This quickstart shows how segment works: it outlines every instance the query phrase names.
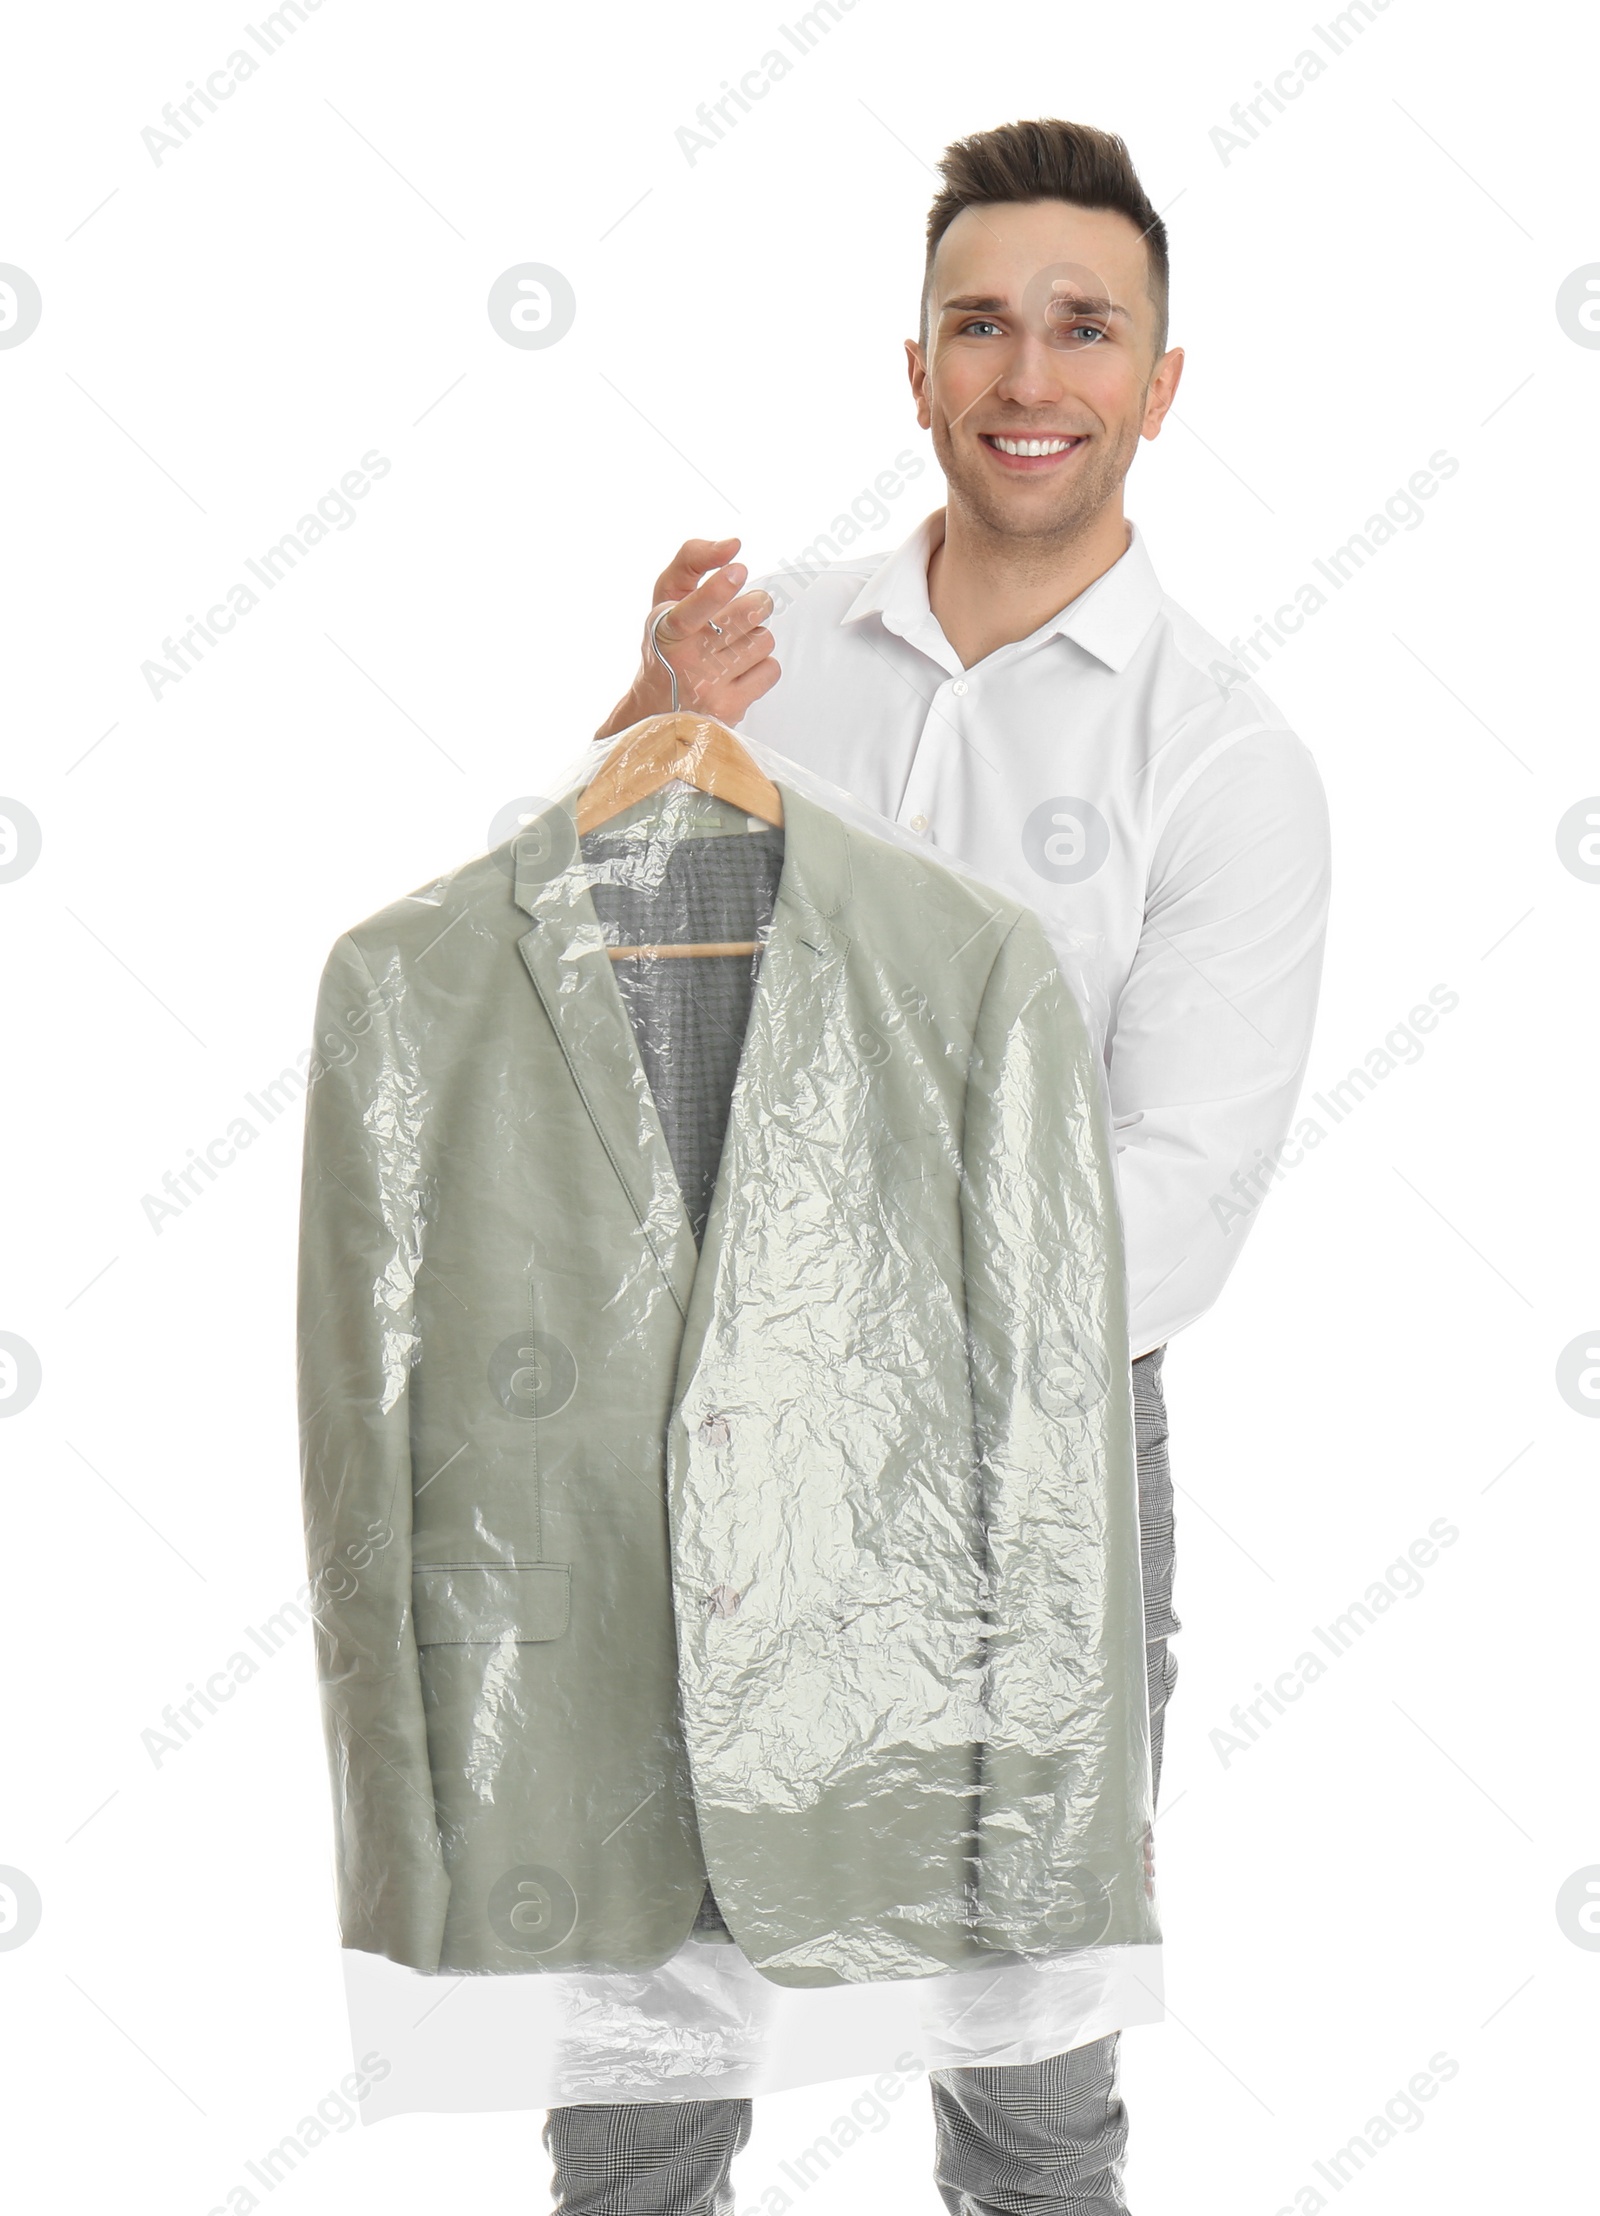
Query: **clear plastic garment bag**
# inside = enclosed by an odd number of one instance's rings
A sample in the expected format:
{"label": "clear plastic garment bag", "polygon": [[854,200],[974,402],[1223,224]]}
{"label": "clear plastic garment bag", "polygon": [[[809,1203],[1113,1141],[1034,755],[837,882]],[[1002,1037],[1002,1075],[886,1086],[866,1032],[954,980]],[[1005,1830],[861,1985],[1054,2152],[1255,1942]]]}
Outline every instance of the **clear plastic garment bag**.
{"label": "clear plastic garment bag", "polygon": [[1161,2012],[1126,1296],[1102,1067],[1033,912],[771,751],[678,710],[586,749],[555,798],[516,837],[359,924],[335,946],[323,981],[307,1127],[299,1290],[304,1496],[354,2050],[389,2061],[366,2112],[731,2096],[888,2069],[1034,2060]]}

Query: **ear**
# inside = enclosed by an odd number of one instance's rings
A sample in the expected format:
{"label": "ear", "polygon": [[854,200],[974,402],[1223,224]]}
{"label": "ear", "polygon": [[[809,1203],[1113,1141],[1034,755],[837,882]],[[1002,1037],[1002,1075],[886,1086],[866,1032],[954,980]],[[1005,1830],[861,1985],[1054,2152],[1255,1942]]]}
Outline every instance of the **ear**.
{"label": "ear", "polygon": [[1174,402],[1181,378],[1185,357],[1181,347],[1168,350],[1157,363],[1147,393],[1140,435],[1151,440],[1158,435],[1165,417]]}
{"label": "ear", "polygon": [[931,429],[931,415],[929,406],[927,369],[920,343],[908,338],[904,343],[906,351],[908,376],[916,406],[919,425],[925,430]]}

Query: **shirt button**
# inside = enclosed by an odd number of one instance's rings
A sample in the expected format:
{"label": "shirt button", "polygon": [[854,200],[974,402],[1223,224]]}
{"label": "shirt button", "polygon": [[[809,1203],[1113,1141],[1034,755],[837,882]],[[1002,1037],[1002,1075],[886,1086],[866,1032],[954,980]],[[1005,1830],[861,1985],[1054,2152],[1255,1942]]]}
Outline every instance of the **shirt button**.
{"label": "shirt button", "polygon": [[916,831],[921,832],[928,828],[928,817],[921,812],[912,816],[910,820],[910,827]]}
{"label": "shirt button", "polygon": [[726,1416],[716,1414],[705,1417],[700,1426],[700,1433],[703,1441],[709,1446],[720,1447],[727,1444],[730,1436],[730,1429]]}
{"label": "shirt button", "polygon": [[968,682],[964,679],[957,679],[952,686],[952,691],[958,697],[964,696],[968,690]]}

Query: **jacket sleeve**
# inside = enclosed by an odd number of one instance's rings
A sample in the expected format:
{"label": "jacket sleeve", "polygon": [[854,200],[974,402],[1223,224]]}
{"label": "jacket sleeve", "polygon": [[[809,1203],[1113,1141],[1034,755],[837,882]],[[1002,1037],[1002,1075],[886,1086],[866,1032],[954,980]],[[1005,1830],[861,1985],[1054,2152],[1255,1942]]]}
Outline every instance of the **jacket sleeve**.
{"label": "jacket sleeve", "polygon": [[413,1502],[408,1387],[416,1345],[412,1295],[422,1230],[417,1098],[397,1048],[390,994],[377,986],[348,936],[333,949],[322,978],[306,1123],[299,1252],[298,1369],[304,1512],[321,1699],[335,1815],[339,1915],[343,1945],[428,1970],[438,1966],[449,1892],[436,1814],[411,1608]]}
{"label": "jacket sleeve", "polygon": [[1125,1261],[1104,1085],[1083,1018],[1031,911],[1013,924],[989,977],[975,1030],[963,1143],[963,1232],[980,1519],[986,1537],[989,1611],[984,1672],[985,1739],[979,1758],[977,1902],[983,1944],[1046,1956],[1100,1941],[1156,1942],[1159,1934],[1145,1863],[1152,1806]]}

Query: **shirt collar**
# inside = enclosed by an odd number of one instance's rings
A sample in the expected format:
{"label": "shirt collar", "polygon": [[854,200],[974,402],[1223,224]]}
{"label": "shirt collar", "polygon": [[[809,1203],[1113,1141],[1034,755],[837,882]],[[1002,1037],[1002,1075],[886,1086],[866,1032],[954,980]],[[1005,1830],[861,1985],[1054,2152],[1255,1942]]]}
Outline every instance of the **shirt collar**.
{"label": "shirt collar", "polygon": [[[1029,636],[1029,644],[1057,635],[1070,639],[1117,673],[1125,668],[1155,618],[1163,595],[1141,533],[1130,519],[1128,548],[1111,568]],[[922,633],[943,642],[943,634],[930,607],[927,578],[928,561],[945,534],[945,512],[942,508],[927,516],[865,583],[841,619],[848,623],[876,613],[888,629],[917,644]]]}

